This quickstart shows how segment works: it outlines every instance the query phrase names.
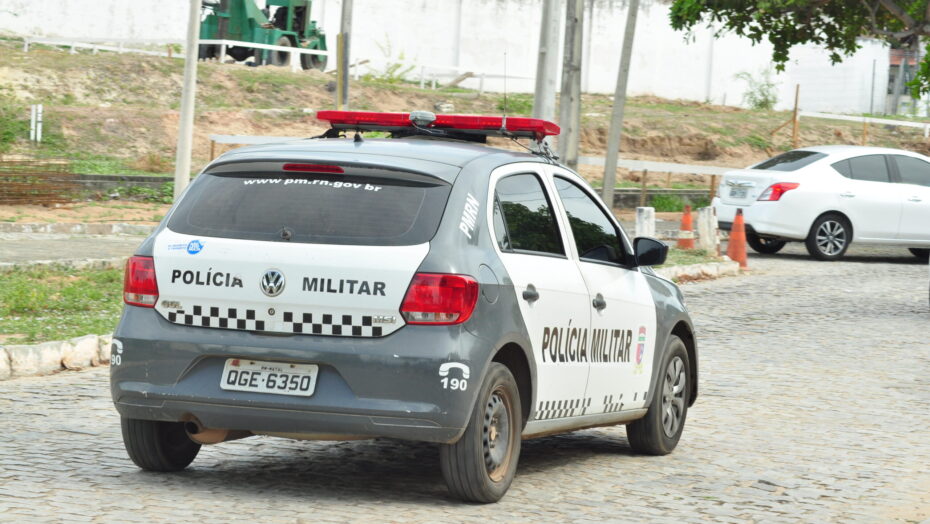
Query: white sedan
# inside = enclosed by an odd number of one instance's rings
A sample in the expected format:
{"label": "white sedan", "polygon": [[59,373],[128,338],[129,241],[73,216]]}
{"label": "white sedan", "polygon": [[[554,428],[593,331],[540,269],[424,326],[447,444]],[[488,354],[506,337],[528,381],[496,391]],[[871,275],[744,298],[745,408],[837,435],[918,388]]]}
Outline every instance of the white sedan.
{"label": "white sedan", "polygon": [[803,241],[810,255],[821,260],[835,260],[842,257],[851,243],[894,245],[908,248],[915,256],[926,259],[930,254],[930,158],[908,151],[884,148],[838,145],[809,147],[784,153],[743,170],[735,170],[725,174],[713,203],[722,228],[729,229],[738,209],[743,209],[749,246],[759,253],[776,253],[789,241]]}

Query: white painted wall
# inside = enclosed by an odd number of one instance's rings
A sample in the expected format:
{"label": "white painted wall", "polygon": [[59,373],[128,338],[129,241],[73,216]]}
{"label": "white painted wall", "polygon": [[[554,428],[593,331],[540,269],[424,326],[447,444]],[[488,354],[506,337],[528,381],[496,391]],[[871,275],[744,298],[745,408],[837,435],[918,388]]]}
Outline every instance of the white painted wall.
{"label": "white painted wall", "polygon": [[[504,91],[504,72],[509,92],[532,92],[542,0],[355,0],[352,49],[355,57],[371,59],[371,70],[383,71],[387,64],[403,61],[418,65],[407,76],[416,79],[422,69],[428,78],[436,73],[447,81],[453,70],[427,67],[431,65],[455,67],[488,75],[483,84],[487,90]],[[634,46],[629,91],[633,95],[652,94],[666,98],[705,101],[729,105],[741,105],[746,86],[734,76],[743,70],[755,75],[771,67],[771,48],[768,44],[752,45],[748,40],[731,35],[713,39],[713,31],[702,26],[689,35],[672,30],[668,22],[668,4],[653,0],[643,0]],[[0,0],[0,32],[28,35],[104,38],[184,39],[186,0]],[[881,112],[887,85],[888,55],[885,45],[872,41],[863,41],[863,49],[837,66],[830,65],[827,53],[813,46],[795,47],[785,71],[772,77],[778,85],[779,109],[793,106],[794,84],[801,84],[800,106],[805,110],[847,112]],[[627,0],[590,0],[586,22],[584,89],[589,92],[612,92],[615,86]],[[314,15],[329,36],[329,44],[333,48],[341,13],[341,0],[315,0]],[[480,81],[472,78],[463,85],[476,88]]]}

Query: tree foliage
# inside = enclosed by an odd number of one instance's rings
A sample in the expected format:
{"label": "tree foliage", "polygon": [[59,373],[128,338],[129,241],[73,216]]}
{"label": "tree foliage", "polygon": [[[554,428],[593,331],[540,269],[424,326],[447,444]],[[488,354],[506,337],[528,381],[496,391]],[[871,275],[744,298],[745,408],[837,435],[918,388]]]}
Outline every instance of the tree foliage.
{"label": "tree foliage", "polygon": [[[809,43],[822,46],[829,52],[832,62],[836,63],[855,52],[860,47],[857,38],[872,37],[883,39],[896,46],[915,49],[921,36],[930,36],[930,0],[674,0],[670,14],[672,26],[679,30],[690,30],[701,22],[711,24],[721,32],[731,32],[748,38],[755,43],[767,41],[773,45],[773,60],[778,70],[783,70],[792,46]],[[930,92],[930,64],[926,58],[921,65],[916,79],[910,84],[916,94]]]}

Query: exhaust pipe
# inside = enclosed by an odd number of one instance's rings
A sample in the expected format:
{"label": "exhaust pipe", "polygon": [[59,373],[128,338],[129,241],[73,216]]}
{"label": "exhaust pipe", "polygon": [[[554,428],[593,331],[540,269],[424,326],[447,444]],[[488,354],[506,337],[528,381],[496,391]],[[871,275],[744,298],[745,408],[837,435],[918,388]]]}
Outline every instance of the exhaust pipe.
{"label": "exhaust pipe", "polygon": [[191,440],[200,444],[214,444],[244,438],[252,435],[251,431],[211,428],[207,428],[202,425],[198,419],[194,418],[184,423],[184,427],[188,436]]}

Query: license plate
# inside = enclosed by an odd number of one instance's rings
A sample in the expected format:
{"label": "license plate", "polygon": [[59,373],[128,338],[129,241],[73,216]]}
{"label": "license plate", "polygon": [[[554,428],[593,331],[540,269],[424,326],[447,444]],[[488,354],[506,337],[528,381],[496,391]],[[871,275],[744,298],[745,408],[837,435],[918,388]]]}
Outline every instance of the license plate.
{"label": "license plate", "polygon": [[318,372],[318,366],[310,364],[298,364],[240,359],[227,359],[224,368],[221,379],[220,386],[224,390],[253,392],[299,396],[310,396],[314,393]]}
{"label": "license plate", "polygon": [[747,194],[748,188],[742,187],[732,187],[729,191],[730,198],[739,199],[746,198]]}

